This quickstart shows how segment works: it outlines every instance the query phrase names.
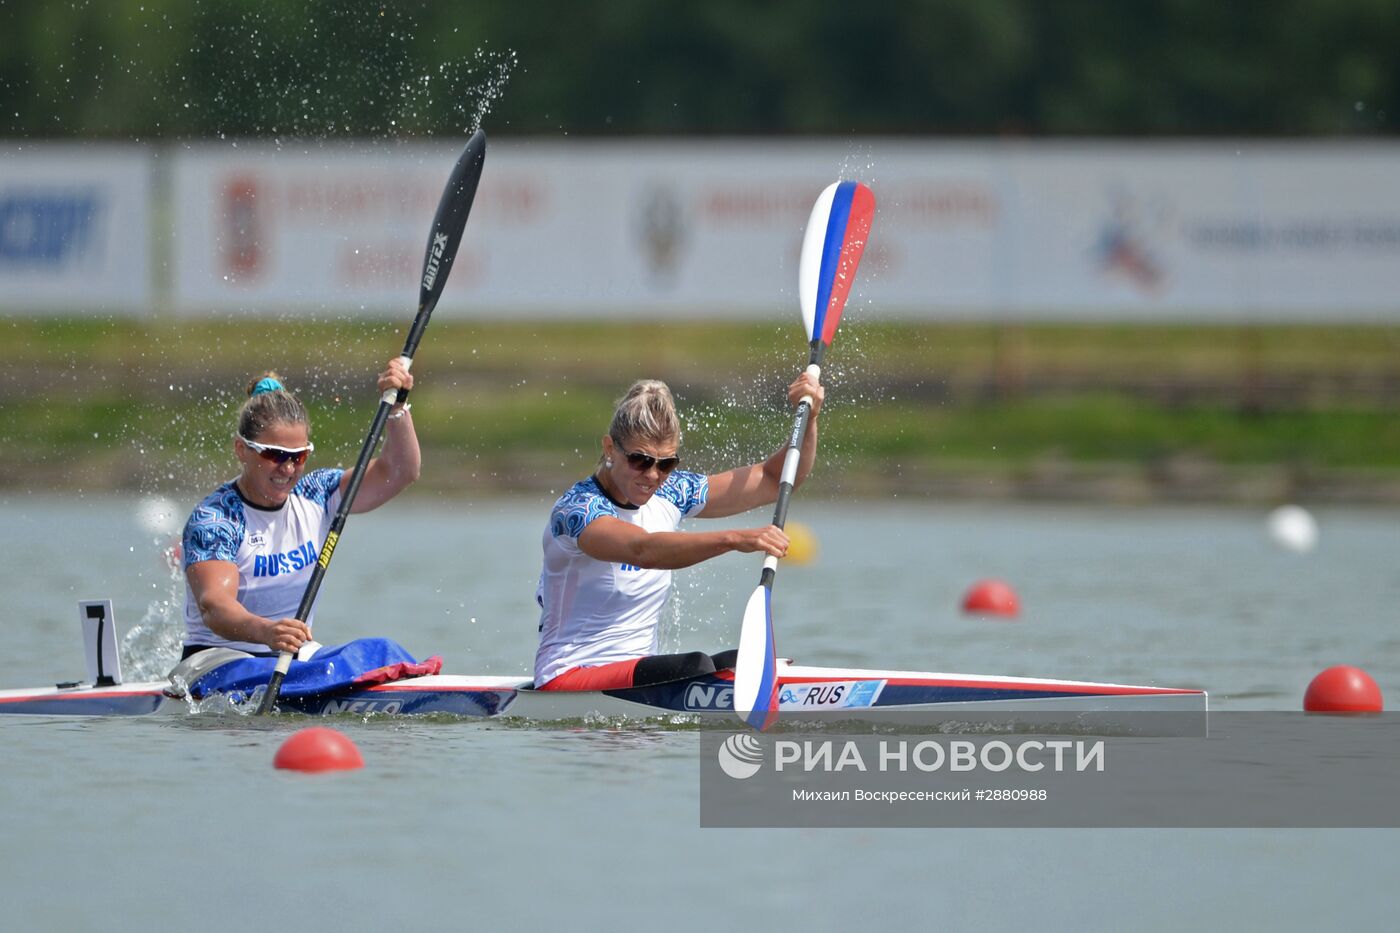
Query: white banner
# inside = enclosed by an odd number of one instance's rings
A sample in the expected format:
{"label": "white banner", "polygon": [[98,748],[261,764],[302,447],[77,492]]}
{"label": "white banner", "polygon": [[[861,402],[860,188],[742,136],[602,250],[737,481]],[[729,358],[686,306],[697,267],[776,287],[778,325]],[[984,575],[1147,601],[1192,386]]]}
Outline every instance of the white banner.
{"label": "white banner", "polygon": [[1006,299],[973,305],[991,311],[999,305],[1020,316],[1150,320],[1331,321],[1342,319],[1400,319],[1400,147],[1345,144],[1141,144],[1131,145],[1038,145],[1023,153],[1003,151],[997,162],[1005,169],[997,187],[1008,214],[990,243],[989,265],[1010,285]]}
{"label": "white banner", "polygon": [[[491,142],[480,192],[439,313],[458,316],[775,317],[796,312],[797,261],[803,226],[818,191],[838,176],[863,180],[877,195],[878,212],[851,306],[870,318],[1270,321],[1400,320],[1400,145],[1341,143],[1133,143],[854,141],[518,141]],[[294,147],[244,142],[183,148],[174,157],[174,305],[183,313],[235,311],[412,316],[429,222],[460,143]]]}
{"label": "white banner", "polygon": [[151,154],[147,147],[9,142],[0,145],[0,314],[24,314],[60,311],[91,313],[149,313],[152,303],[150,245],[151,238],[150,201]]}

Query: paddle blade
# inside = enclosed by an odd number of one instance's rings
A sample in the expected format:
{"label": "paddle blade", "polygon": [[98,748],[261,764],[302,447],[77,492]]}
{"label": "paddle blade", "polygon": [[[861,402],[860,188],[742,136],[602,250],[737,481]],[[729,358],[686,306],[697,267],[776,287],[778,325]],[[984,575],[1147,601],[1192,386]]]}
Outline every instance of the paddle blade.
{"label": "paddle blade", "polygon": [[761,731],[767,728],[777,716],[776,683],[776,659],[771,612],[771,588],[760,584],[752,594],[746,606],[738,648],[733,695],[733,705],[736,715],[750,726]]}
{"label": "paddle blade", "polygon": [[474,199],[484,164],[486,141],[485,133],[478,128],[469,140],[455,165],[441,196],[428,241],[420,285],[420,308],[434,309],[448,279]]}
{"label": "paddle blade", "polygon": [[799,298],[809,341],[820,340],[829,346],[836,330],[868,238],[875,209],[875,199],[869,188],[859,182],[841,181],[828,186],[817,199],[805,232],[799,269]]}

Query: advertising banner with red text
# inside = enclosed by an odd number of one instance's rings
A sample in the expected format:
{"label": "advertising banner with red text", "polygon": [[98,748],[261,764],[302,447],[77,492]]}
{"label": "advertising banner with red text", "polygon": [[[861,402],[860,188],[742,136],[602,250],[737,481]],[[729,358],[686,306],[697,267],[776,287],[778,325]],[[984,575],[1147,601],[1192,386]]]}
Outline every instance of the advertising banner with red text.
{"label": "advertising banner with red text", "polygon": [[[771,317],[793,311],[802,229],[817,193],[838,177],[868,183],[879,204],[851,310],[860,315],[955,320],[1392,320],[1400,315],[1400,147],[1381,143],[955,142],[870,139],[846,141],[492,141],[473,216],[438,314],[519,317]],[[181,313],[221,312],[396,316],[413,309],[429,220],[459,145],[456,141],[427,144],[199,144],[174,152],[174,304]]]}

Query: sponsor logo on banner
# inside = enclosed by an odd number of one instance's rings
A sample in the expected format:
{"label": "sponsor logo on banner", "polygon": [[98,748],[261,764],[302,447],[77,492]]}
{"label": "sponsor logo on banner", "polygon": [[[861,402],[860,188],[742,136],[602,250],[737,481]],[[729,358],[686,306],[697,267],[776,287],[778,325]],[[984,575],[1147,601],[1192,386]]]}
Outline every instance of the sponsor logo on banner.
{"label": "sponsor logo on banner", "polygon": [[96,189],[36,189],[0,191],[0,265],[57,268],[85,259],[96,239],[95,230],[103,206]]}
{"label": "sponsor logo on banner", "polygon": [[859,681],[789,684],[783,686],[779,694],[779,710],[795,710],[868,708],[875,703],[885,684],[884,679]]}
{"label": "sponsor logo on banner", "polygon": [[225,183],[222,196],[223,216],[223,235],[220,240],[224,269],[230,280],[247,282],[257,278],[263,267],[266,231],[259,205],[259,184],[253,176],[235,176]]}
{"label": "sponsor logo on banner", "polygon": [[687,238],[687,227],[684,209],[679,197],[672,187],[658,185],[647,191],[642,200],[639,222],[641,243],[649,271],[654,282],[668,287],[674,284],[683,247]]}
{"label": "sponsor logo on banner", "polygon": [[1112,194],[1109,214],[1101,224],[1095,252],[1100,270],[1107,276],[1125,280],[1141,293],[1154,295],[1167,285],[1167,272],[1160,257],[1168,210],[1160,204],[1146,204],[1141,200],[1123,192]]}

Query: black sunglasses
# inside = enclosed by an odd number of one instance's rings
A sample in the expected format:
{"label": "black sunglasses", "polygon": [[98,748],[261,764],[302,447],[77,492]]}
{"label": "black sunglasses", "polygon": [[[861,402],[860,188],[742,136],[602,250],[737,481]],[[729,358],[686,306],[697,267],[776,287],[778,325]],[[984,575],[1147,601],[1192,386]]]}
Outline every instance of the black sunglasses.
{"label": "black sunglasses", "polygon": [[631,468],[639,472],[646,472],[654,466],[664,475],[672,472],[680,465],[680,455],[659,458],[637,451],[628,452],[624,450],[623,454]]}

